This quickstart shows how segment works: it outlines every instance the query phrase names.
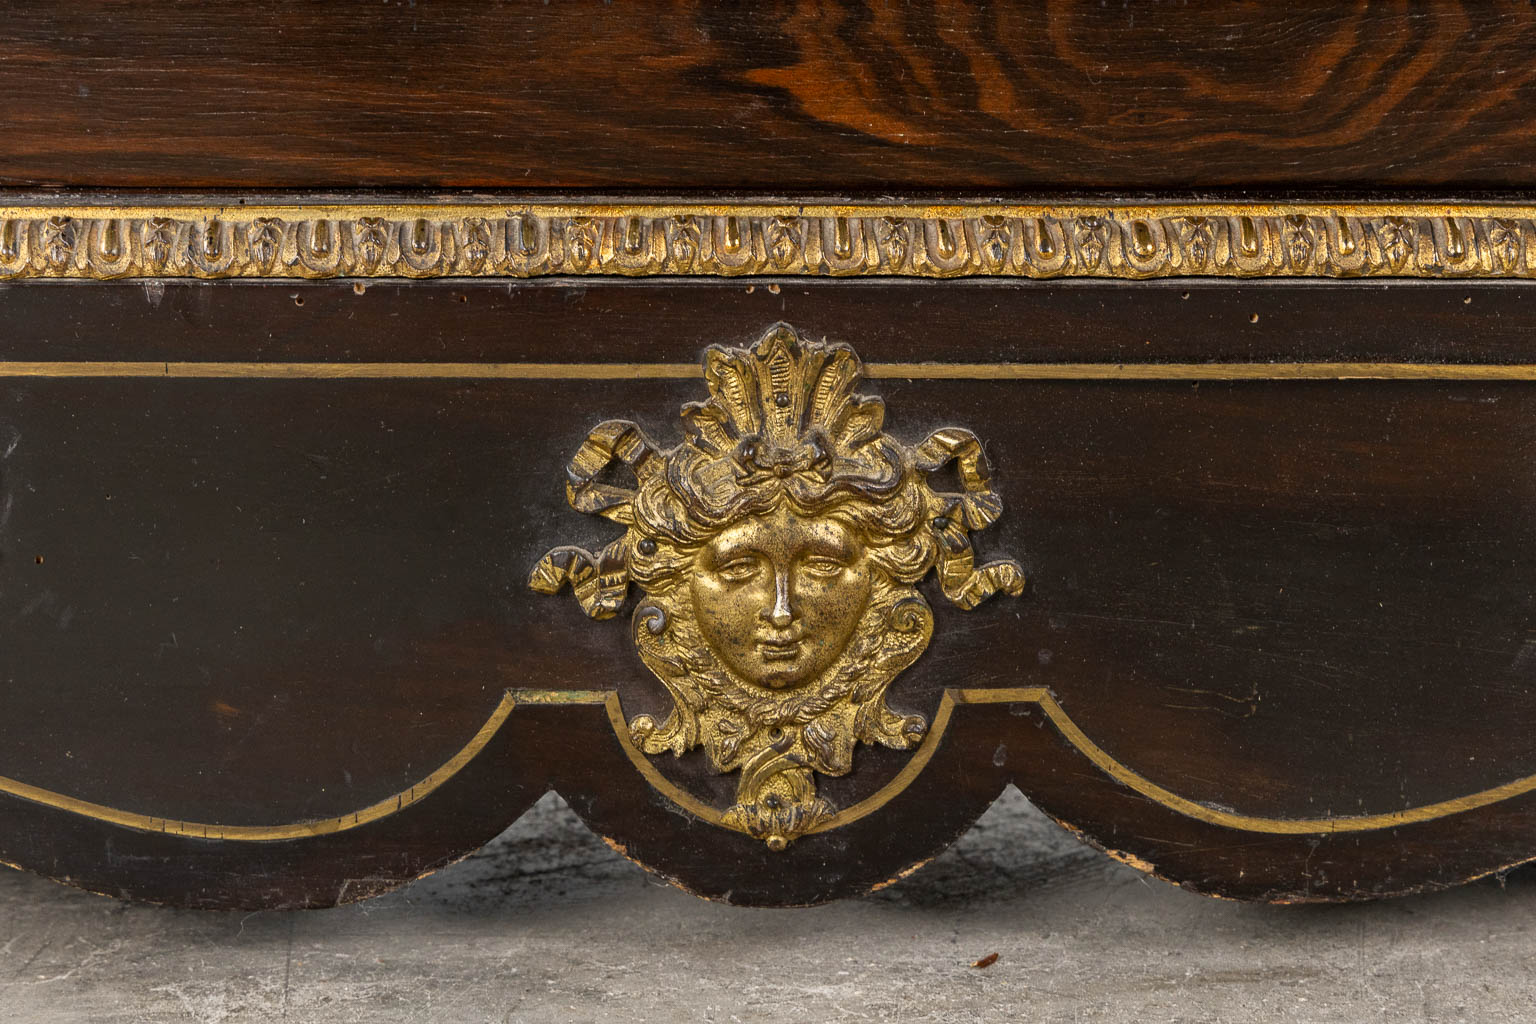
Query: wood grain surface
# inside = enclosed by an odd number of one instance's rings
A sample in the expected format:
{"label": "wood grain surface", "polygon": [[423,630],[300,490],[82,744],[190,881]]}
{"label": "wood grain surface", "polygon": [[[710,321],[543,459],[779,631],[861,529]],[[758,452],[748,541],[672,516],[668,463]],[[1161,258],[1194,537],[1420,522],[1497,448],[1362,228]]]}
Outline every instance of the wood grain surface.
{"label": "wood grain surface", "polygon": [[703,2],[542,5],[441,0],[336,5],[280,0],[257,4],[128,4],[99,0],[56,5],[7,2],[0,11],[0,185],[132,188],[478,188],[781,192],[1145,189],[1515,189],[1528,185],[1536,156],[1535,13],[1528,5],[1463,2],[1106,4],[1057,0],[1015,4],[800,1],[736,6]]}

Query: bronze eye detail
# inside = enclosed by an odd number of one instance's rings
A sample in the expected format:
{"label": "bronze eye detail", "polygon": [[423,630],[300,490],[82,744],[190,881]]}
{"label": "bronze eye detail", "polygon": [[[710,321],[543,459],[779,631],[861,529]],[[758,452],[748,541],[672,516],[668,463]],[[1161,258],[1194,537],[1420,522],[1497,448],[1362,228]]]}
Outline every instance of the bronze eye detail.
{"label": "bronze eye detail", "polygon": [[718,576],[730,582],[740,583],[750,580],[757,574],[758,566],[757,559],[749,556],[743,556],[728,561],[715,567],[713,571]]}
{"label": "bronze eye detail", "polygon": [[834,577],[844,571],[847,567],[843,561],[829,556],[813,556],[805,561],[803,565],[806,571],[813,576],[825,578]]}

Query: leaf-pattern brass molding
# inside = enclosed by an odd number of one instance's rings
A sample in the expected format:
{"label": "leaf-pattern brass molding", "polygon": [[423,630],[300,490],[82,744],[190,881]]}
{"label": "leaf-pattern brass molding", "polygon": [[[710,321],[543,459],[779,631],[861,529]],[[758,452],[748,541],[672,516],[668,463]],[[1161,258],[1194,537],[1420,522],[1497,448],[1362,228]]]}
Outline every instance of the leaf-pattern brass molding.
{"label": "leaf-pattern brass molding", "polygon": [[1109,205],[742,203],[534,203],[518,201],[461,203],[176,205],[133,203],[74,206],[25,203],[0,207],[0,280],[161,278],[514,277],[573,275],[1004,277],[1032,278],[1285,277],[1536,278],[1536,207],[1515,205],[1246,203]]}

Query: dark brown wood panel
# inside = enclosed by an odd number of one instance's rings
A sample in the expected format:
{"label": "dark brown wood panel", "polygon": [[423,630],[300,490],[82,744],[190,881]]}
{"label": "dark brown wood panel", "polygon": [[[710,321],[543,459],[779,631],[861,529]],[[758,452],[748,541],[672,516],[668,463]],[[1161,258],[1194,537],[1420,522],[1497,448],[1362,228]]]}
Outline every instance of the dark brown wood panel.
{"label": "dark brown wood panel", "polygon": [[[782,854],[682,811],[635,770],[601,705],[519,706],[442,787],[346,832],[258,841],[171,834],[27,795],[24,785],[117,810],[238,828],[339,818],[408,790],[472,741],[508,688],[616,690],[627,714],[664,711],[666,698],[637,655],[625,618],[594,623],[570,596],[533,593],[526,574],[551,545],[611,541],[619,528],[568,508],[565,465],[598,420],[632,418],[663,445],[677,440],[679,406],[704,394],[700,379],[178,379],[0,377],[0,858],[107,892],[210,906],[321,906],[372,894],[474,850],[550,786],[628,854],[699,892],[744,903],[804,903],[860,892],[932,856],[1011,782],[1092,840],[1203,891],[1267,899],[1356,898],[1450,884],[1536,855],[1535,797],[1528,789],[1398,826],[1344,833],[1266,831],[1204,819],[1203,812],[1287,820],[1394,814],[1536,778],[1535,631],[1536,381],[869,380],[860,390],[885,398],[887,431],[907,441],[958,424],[983,438],[1006,512],[976,540],[982,557],[1017,556],[1031,581],[1025,593],[961,613],[927,587],[937,624],[932,644],[890,690],[896,708],[935,717],[947,687],[1047,689],[1099,756],[1031,703],[961,705],[911,785],[869,817],[798,839]],[[748,344],[780,318],[879,362],[1373,360],[1531,364],[1536,291],[1523,284],[1067,283],[600,282],[416,284],[21,284],[0,289],[4,360],[695,362],[707,343]],[[893,780],[912,755],[861,745],[854,770],[819,790],[845,808]],[[650,761],[671,785],[725,804],[732,787],[695,753]],[[1106,758],[1190,803],[1151,797],[1108,771]]]}
{"label": "dark brown wood panel", "polygon": [[867,2],[536,4],[427,0],[360,5],[281,0],[257,4],[73,2],[68,4],[5,3],[0,11],[0,183],[13,186],[273,188],[381,187],[789,191],[1331,188],[1516,189],[1528,186],[1536,156],[1536,14],[1529,5],[1473,2],[1100,4],[1088,0],[995,4]]}
{"label": "dark brown wood panel", "polygon": [[12,360],[325,361],[512,362],[694,362],[707,344],[750,345],[762,324],[788,318],[809,335],[855,340],[872,360],[896,362],[1237,362],[1294,361],[1520,363],[1532,361],[1531,339],[1536,329],[1536,285],[1525,282],[1219,282],[1201,279],[1139,282],[968,280],[949,281],[637,280],[584,278],[504,282],[493,281],[213,283],[183,282],[33,282],[0,286],[0,355]]}

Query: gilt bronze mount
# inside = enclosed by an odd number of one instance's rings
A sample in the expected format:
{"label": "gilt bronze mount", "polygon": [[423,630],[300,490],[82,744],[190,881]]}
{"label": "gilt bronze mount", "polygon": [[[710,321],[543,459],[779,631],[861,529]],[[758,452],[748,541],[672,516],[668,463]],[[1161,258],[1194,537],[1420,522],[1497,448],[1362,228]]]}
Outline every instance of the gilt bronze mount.
{"label": "gilt bronze mount", "polygon": [[[546,553],[529,578],[532,588],[552,595],[569,583],[584,611],[595,620],[615,617],[634,582],[644,594],[632,617],[634,638],[643,661],[674,702],[663,722],[642,714],[629,723],[630,739],[648,755],[679,754],[702,745],[715,772],[740,772],[736,800],[720,820],[781,852],[794,838],[828,825],[836,809],[816,791],[815,778],[851,773],[859,742],[904,750],[921,744],[929,724],[922,715],[897,713],[885,703],[888,686],[928,647],[934,616],[916,584],[934,570],[947,600],[969,610],[999,592],[1017,596],[1024,588],[1023,571],[1012,559],[977,565],[969,534],[990,525],[1002,512],[979,439],[963,428],[944,428],[911,447],[883,432],[884,403],[856,392],[863,366],[847,345],[802,340],[788,324],[777,324],[751,350],[712,346],[703,357],[710,398],[682,408],[685,442],[662,450],[631,421],[607,421],[594,428],[569,465],[567,491],[570,506],[626,526],[625,534],[595,552],[567,545]],[[927,475],[955,464],[963,491],[939,492]],[[615,462],[633,472],[634,489],[599,482]]]}
{"label": "gilt bronze mount", "polygon": [[62,204],[41,196],[36,201],[0,206],[0,279],[128,279],[532,278],[552,276],[711,276],[1102,278],[1129,280],[1168,277],[1295,277],[1536,278],[1536,208],[1523,204],[1234,202],[1214,203],[775,203],[502,201],[410,203]]}

